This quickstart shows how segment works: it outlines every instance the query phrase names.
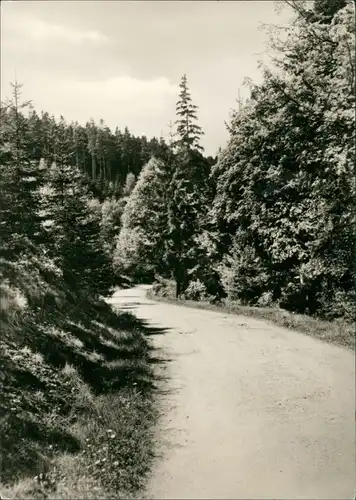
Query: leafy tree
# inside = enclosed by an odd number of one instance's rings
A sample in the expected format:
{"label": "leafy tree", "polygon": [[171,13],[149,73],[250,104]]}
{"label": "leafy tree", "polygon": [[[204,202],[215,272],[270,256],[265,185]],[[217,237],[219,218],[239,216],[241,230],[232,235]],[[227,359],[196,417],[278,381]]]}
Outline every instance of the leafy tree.
{"label": "leafy tree", "polygon": [[353,58],[354,36],[351,5],[338,12],[330,24],[311,25],[301,21],[289,30],[288,39],[283,41],[283,57],[274,61],[280,71],[274,73],[265,67],[263,84],[251,88],[251,98],[232,119],[230,141],[213,170],[217,185],[214,207],[214,217],[221,232],[221,250],[226,256],[223,261],[226,270],[230,271],[230,293],[236,298],[254,304],[267,294],[282,305],[295,310],[327,315],[340,314],[341,309],[346,307],[352,313],[351,305],[354,284],[352,231],[354,184],[354,117],[350,111],[354,104]]}
{"label": "leafy tree", "polygon": [[153,278],[155,273],[164,272],[164,262],[163,258],[164,246],[164,234],[167,224],[167,188],[169,184],[170,174],[166,165],[160,160],[152,158],[143,169],[123,211],[122,220],[122,226],[117,243],[114,259],[115,272],[131,273],[137,277]]}
{"label": "leafy tree", "polygon": [[135,175],[131,172],[129,172],[126,177],[126,180],[123,192],[124,196],[130,196],[131,193],[134,188],[136,180]]}
{"label": "leafy tree", "polygon": [[112,260],[113,258],[116,245],[116,241],[120,231],[121,225],[121,218],[127,201],[126,197],[119,200],[113,199],[107,199],[102,203],[101,207],[100,236],[103,249],[109,259]]}
{"label": "leafy tree", "polygon": [[300,22],[303,20],[309,23],[317,23],[330,24],[335,14],[347,5],[348,0],[314,0],[311,10],[310,8],[310,3],[306,0],[283,0],[285,4],[289,5],[297,15]]}
{"label": "leafy tree", "polygon": [[346,6],[348,0],[314,0],[314,11],[317,17],[322,22],[330,23],[337,12]]}

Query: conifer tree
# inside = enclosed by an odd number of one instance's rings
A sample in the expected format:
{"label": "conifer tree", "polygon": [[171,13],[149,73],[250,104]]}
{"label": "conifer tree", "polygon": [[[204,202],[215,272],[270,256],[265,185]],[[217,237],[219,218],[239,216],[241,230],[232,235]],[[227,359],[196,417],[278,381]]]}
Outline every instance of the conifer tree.
{"label": "conifer tree", "polygon": [[34,157],[30,135],[29,121],[22,112],[30,107],[30,102],[21,102],[21,85],[14,81],[12,85],[12,99],[7,103],[3,103],[1,107],[0,167],[1,197],[1,209],[2,249],[14,260],[27,249],[33,250],[33,246],[42,242],[41,219],[38,212],[39,194],[39,188],[41,184],[41,173],[38,167],[38,162]]}
{"label": "conifer tree", "polygon": [[91,121],[86,125],[88,141],[88,145],[87,146],[91,156],[91,175],[92,181],[96,181],[97,169],[97,128],[93,120],[89,120]]}
{"label": "conifer tree", "polygon": [[177,133],[178,139],[174,143],[176,146],[190,150],[191,149],[203,150],[202,146],[199,143],[199,139],[204,133],[199,125],[196,124],[197,118],[197,111],[198,107],[193,103],[187,83],[187,76],[184,74],[179,85],[180,89],[179,98],[176,104],[176,113],[177,119],[175,123],[177,128]]}
{"label": "conifer tree", "polygon": [[89,203],[92,197],[83,179],[83,175],[78,168],[67,163],[69,159],[67,152],[68,129],[64,128],[64,123],[60,122],[56,128],[55,142],[54,147],[56,161],[46,170],[46,189],[42,198],[42,210],[46,218],[46,222],[48,245],[48,253],[55,263],[63,272],[63,278],[72,290],[94,294],[103,294],[107,293],[111,284],[110,262],[103,250],[100,237],[100,218],[89,207]]}
{"label": "conifer tree", "polygon": [[[45,251],[47,245],[46,238],[42,225],[42,215],[40,211],[40,189],[42,185],[43,170],[36,158],[37,153],[33,148],[30,123],[23,113],[29,106],[29,102],[21,102],[21,86],[16,81],[12,86],[12,98],[6,103],[1,103],[0,154],[0,282],[0,302],[10,292],[16,290],[24,297],[28,307],[41,307],[48,290],[47,283],[53,278]],[[45,284],[42,276],[46,276],[47,280]]]}
{"label": "conifer tree", "polygon": [[198,257],[196,239],[201,230],[202,214],[205,210],[208,196],[208,187],[210,167],[208,163],[201,153],[202,148],[199,143],[199,139],[204,133],[197,123],[197,106],[193,104],[187,82],[187,78],[184,74],[181,80],[179,98],[176,105],[176,123],[177,130],[175,136],[171,133],[171,153],[169,161],[172,169],[172,176],[169,188],[168,204],[167,208],[168,224],[165,239],[165,257],[176,284],[176,296],[179,297],[187,287],[189,280],[193,278],[193,271]]}

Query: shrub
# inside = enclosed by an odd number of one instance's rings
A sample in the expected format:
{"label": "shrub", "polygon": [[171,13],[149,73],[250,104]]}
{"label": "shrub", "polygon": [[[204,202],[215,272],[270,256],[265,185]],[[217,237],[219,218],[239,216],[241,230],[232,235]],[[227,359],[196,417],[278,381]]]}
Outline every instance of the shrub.
{"label": "shrub", "polygon": [[174,299],[175,298],[176,286],[174,282],[175,281],[170,280],[157,276],[156,277],[156,281],[153,285],[152,287],[152,291],[153,295],[157,295],[163,297]]}
{"label": "shrub", "polygon": [[205,300],[208,298],[207,293],[206,286],[198,279],[194,281],[190,281],[184,293],[185,298],[189,300],[195,300],[199,301],[201,300]]}
{"label": "shrub", "polygon": [[273,303],[273,293],[271,292],[264,292],[259,298],[257,302],[257,305],[263,307],[267,307],[272,305]]}

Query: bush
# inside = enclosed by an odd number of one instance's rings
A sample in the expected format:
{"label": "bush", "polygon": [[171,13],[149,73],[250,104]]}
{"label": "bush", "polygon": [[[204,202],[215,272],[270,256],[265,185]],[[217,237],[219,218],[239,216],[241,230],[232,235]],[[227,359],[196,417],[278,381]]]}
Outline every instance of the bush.
{"label": "bush", "polygon": [[257,305],[261,307],[269,307],[269,306],[273,305],[273,293],[271,292],[264,292],[259,298],[257,302]]}
{"label": "bush", "polygon": [[174,282],[174,281],[157,276],[156,277],[156,282],[153,284],[152,289],[152,294],[155,295],[167,298],[175,299],[176,295],[176,286]]}
{"label": "bush", "polygon": [[348,293],[341,291],[336,291],[333,306],[333,312],[335,317],[342,317],[351,322],[356,322],[356,291]]}
{"label": "bush", "polygon": [[189,300],[197,300],[195,301],[207,300],[208,297],[207,294],[206,286],[198,279],[194,281],[190,281],[184,293],[185,298]]}

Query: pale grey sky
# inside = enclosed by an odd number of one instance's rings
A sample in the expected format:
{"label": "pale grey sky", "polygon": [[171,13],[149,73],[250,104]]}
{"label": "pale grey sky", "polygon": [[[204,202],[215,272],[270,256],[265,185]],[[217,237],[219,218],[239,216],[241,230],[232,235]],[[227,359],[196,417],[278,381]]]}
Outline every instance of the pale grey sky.
{"label": "pale grey sky", "polygon": [[67,120],[77,120],[83,124],[92,117],[97,121],[102,117],[111,128],[128,126],[135,135],[168,135],[168,122],[175,119],[175,106],[180,78],[186,72],[193,100],[199,107],[199,121],[206,134],[202,142],[207,154],[215,154],[218,147],[224,145],[228,135],[224,123],[229,117],[230,109],[236,107],[239,86],[243,97],[248,91],[241,86],[246,75],[259,83],[261,76],[256,64],[266,49],[267,34],[259,28],[261,23],[288,24],[292,14],[287,8],[277,15],[273,1],[155,1],[49,1],[1,1],[1,99],[10,94],[9,82],[14,80],[14,69],[20,83],[24,84],[23,97],[32,100],[37,111],[47,111],[58,117],[62,113]]}

